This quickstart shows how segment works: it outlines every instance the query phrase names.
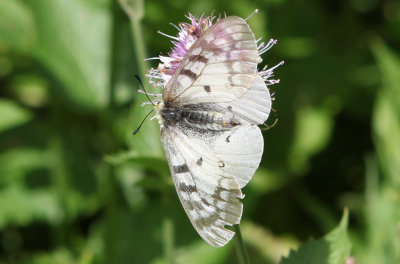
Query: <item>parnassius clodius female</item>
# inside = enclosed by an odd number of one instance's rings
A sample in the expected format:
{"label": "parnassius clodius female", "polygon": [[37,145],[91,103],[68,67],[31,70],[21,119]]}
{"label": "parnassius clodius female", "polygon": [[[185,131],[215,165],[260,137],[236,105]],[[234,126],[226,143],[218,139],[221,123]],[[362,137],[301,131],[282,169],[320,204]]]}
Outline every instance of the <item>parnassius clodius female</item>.
{"label": "parnassius clodius female", "polygon": [[271,109],[271,97],[266,84],[272,84],[279,81],[270,79],[275,67],[258,71],[257,66],[261,60],[259,55],[269,49],[277,41],[273,40],[266,44],[258,43],[245,19],[235,16],[225,17],[212,24],[213,18],[208,17],[199,19],[189,16],[191,24],[180,24],[180,32],[174,43],[175,45],[169,57],[163,56],[158,57],[162,62],[157,69],[153,69],[148,76],[153,84],[163,86],[161,101],[155,107],[161,128],[161,139],[167,158],[177,192],[185,211],[196,230],[205,241],[214,246],[223,246],[232,239],[234,232],[224,227],[240,223],[243,207],[239,199],[244,197],[241,190],[250,180],[258,167],[262,156],[264,144],[262,135],[258,125],[266,121]]}

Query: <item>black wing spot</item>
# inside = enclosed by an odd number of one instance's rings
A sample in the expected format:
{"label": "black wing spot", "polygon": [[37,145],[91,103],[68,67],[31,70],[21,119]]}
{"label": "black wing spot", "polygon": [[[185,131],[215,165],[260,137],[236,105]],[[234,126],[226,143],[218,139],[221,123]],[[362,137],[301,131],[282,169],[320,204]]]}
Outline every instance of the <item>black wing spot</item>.
{"label": "black wing spot", "polygon": [[201,156],[197,161],[196,163],[198,166],[202,166],[203,160]]}
{"label": "black wing spot", "polygon": [[187,165],[185,164],[184,164],[177,166],[173,166],[173,168],[176,174],[179,174],[189,172],[189,169]]}
{"label": "black wing spot", "polygon": [[205,64],[208,63],[208,59],[205,57],[201,55],[190,55],[189,60],[192,61],[197,61],[201,62]]}
{"label": "black wing spot", "polygon": [[205,204],[207,206],[211,206],[211,205],[206,199],[202,198],[201,197],[201,202]]}
{"label": "black wing spot", "polygon": [[192,80],[194,80],[198,77],[197,74],[192,71],[188,69],[182,69],[180,73],[182,75],[184,75],[188,77]]}
{"label": "black wing spot", "polygon": [[207,93],[211,93],[211,90],[209,85],[206,85],[203,87],[204,89]]}
{"label": "black wing spot", "polygon": [[233,127],[234,127],[238,125],[239,125],[241,124],[236,122],[232,120],[228,123]]}
{"label": "black wing spot", "polygon": [[185,192],[189,194],[195,192],[197,192],[197,187],[194,185],[187,185],[184,183],[180,183],[179,186],[179,190],[183,192]]}
{"label": "black wing spot", "polygon": [[230,143],[230,137],[232,136],[228,135],[230,136],[227,136],[225,141],[228,143]]}

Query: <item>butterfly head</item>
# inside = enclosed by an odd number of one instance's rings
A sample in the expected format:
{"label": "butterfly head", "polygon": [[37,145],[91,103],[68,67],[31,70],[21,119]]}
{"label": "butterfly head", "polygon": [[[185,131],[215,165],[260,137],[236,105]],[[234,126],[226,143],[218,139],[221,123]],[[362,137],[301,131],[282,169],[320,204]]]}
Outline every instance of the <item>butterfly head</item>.
{"label": "butterfly head", "polygon": [[177,108],[171,105],[170,101],[165,103],[162,101],[157,103],[154,107],[156,112],[156,117],[159,121],[160,127],[162,128],[171,124],[173,124],[178,121],[180,117],[181,111]]}

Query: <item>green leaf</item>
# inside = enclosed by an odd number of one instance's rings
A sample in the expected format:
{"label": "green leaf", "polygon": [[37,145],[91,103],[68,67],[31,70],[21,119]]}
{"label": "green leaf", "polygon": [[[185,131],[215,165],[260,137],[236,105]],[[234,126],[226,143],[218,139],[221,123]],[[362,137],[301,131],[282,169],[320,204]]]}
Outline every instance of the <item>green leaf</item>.
{"label": "green leaf", "polygon": [[10,87],[16,100],[20,102],[28,107],[40,108],[41,107],[46,107],[49,100],[48,86],[48,80],[44,77],[40,76],[36,74],[31,74],[19,74],[13,78]]}
{"label": "green leaf", "polygon": [[31,171],[39,169],[48,169],[49,165],[50,157],[46,151],[28,148],[23,148],[19,149],[14,149],[1,154],[0,157],[0,183],[15,184],[22,184],[24,180],[25,175]]}
{"label": "green leaf", "polygon": [[35,29],[33,19],[31,14],[27,8],[22,4],[18,1],[14,0],[2,0],[0,3],[0,46],[4,45],[9,48],[21,51],[23,50],[25,51],[29,49],[33,44],[35,40]]}
{"label": "green leaf", "polygon": [[3,99],[0,99],[0,132],[18,126],[27,122],[31,120],[32,116],[30,112],[24,109],[12,101]]}
{"label": "green leaf", "polygon": [[296,171],[302,170],[306,165],[307,167],[308,160],[311,156],[317,153],[327,145],[331,136],[333,124],[333,116],[329,110],[310,107],[303,108],[300,108],[297,113],[296,124],[296,130],[295,137],[292,149],[291,158],[292,167]]}
{"label": "green leaf", "polygon": [[381,171],[374,156],[369,156],[366,160],[366,179],[365,202],[365,217],[366,231],[360,242],[355,244],[356,256],[358,256],[359,263],[367,264],[384,263],[400,263],[400,245],[398,229],[400,214],[399,192],[394,189],[392,184],[385,183],[385,178],[381,177]]}
{"label": "green leaf", "polygon": [[351,244],[348,238],[347,230],[348,222],[348,211],[345,209],[342,219],[338,227],[337,227],[325,236],[324,238],[316,240],[312,238],[296,251],[291,251],[289,256],[281,260],[280,264],[343,264],[350,255]]}
{"label": "green leaf", "polygon": [[373,126],[375,145],[378,151],[378,156],[384,171],[383,175],[389,184],[400,189],[400,179],[399,175],[400,169],[400,97],[400,59],[398,55],[393,52],[382,42],[378,40],[372,43],[372,49],[378,62],[378,66],[382,75],[382,86],[378,93],[373,116]]}
{"label": "green leaf", "polygon": [[351,248],[351,243],[348,237],[347,229],[348,227],[348,212],[347,207],[344,211],[341,221],[338,227],[333,230],[324,237],[324,240],[328,242],[330,246],[330,252],[327,264],[341,264],[345,263],[346,258],[350,256]]}
{"label": "green leaf", "polygon": [[74,102],[85,107],[92,108],[104,107],[108,103],[109,73],[110,27],[110,13],[106,8],[105,1],[51,0],[28,1],[35,20],[38,37],[37,45],[33,51],[34,56],[59,80],[66,95]]}
{"label": "green leaf", "polygon": [[11,186],[0,190],[0,229],[10,224],[17,225],[25,225],[34,221],[41,220],[53,224],[59,223],[63,218],[63,213],[61,208],[57,201],[57,197],[51,192],[42,190],[34,191],[30,191],[24,188],[15,186]]}
{"label": "green leaf", "polygon": [[122,151],[118,153],[108,155],[104,156],[106,161],[113,165],[122,165],[127,162],[132,162],[139,165],[141,167],[150,169],[162,173],[169,172],[168,165],[165,158],[155,156],[151,156],[141,155],[136,151],[132,150],[130,151]]}
{"label": "green leaf", "polygon": [[322,240],[317,240],[310,238],[307,242],[296,251],[291,251],[289,257],[281,260],[280,264],[328,264],[327,260],[329,255],[329,245],[326,241]]}

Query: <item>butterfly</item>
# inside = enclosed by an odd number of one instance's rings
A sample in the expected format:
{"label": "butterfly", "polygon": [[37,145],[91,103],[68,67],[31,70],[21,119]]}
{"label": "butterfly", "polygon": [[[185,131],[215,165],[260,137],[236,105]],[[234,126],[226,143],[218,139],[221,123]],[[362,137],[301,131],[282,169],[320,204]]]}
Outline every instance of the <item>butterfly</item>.
{"label": "butterfly", "polygon": [[241,190],[250,181],[259,165],[263,153],[264,143],[262,134],[258,125],[267,121],[271,108],[271,96],[262,76],[257,72],[257,65],[260,61],[256,39],[245,19],[235,16],[229,16],[219,20],[204,31],[189,48],[176,70],[165,85],[160,102],[155,105],[156,114],[161,128],[161,139],[177,193],[185,211],[197,232],[205,241],[214,246],[223,246],[231,240],[235,233],[226,227],[240,223],[244,206],[239,199],[245,198]]}

